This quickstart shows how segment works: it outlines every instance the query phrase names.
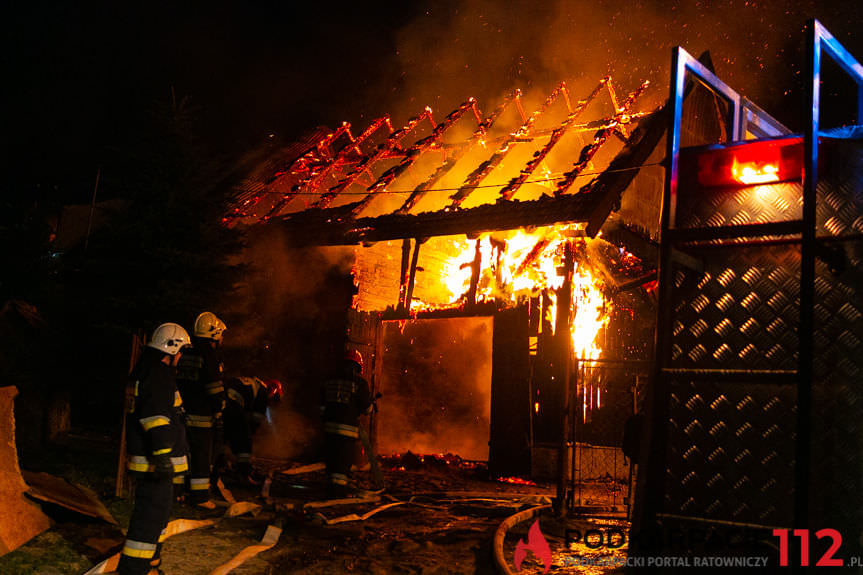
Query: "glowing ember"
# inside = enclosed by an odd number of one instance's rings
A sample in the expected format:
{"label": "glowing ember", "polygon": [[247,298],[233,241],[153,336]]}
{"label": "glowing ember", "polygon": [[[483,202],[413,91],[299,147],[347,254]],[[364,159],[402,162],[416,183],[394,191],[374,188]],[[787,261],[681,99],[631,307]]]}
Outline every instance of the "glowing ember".
{"label": "glowing ember", "polygon": [[503,477],[498,479],[498,481],[513,484],[534,486],[538,485],[535,482],[525,479],[518,477]]}

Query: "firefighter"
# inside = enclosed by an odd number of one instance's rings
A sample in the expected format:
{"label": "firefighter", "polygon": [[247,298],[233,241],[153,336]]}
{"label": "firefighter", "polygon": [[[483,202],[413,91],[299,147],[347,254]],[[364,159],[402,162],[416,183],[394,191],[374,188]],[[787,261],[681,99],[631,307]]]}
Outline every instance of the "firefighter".
{"label": "firefighter", "polygon": [[328,480],[328,496],[333,497],[347,496],[350,492],[348,485],[349,473],[354,457],[359,431],[359,416],[368,413],[373,405],[368,382],[362,377],[363,359],[357,350],[347,350],[337,375],[326,381],[323,387],[323,413],[325,440],[325,461]]}
{"label": "firefighter", "polygon": [[191,343],[187,332],[177,323],[165,323],[156,328],[132,374],[134,392],[126,422],[128,467],[136,476],[135,502],[117,572],[123,575],[143,575],[160,564],[159,557],[164,531],[169,519],[173,498],[173,479],[187,472],[185,431],[182,421],[182,399],[176,387],[176,366],[181,356],[181,349]]}
{"label": "firefighter", "polygon": [[178,363],[177,376],[177,385],[184,402],[186,414],[186,428],[190,453],[190,471],[187,483],[189,503],[204,509],[213,510],[217,506],[210,499],[210,479],[213,460],[214,425],[220,416],[224,405],[223,368],[220,351],[223,333],[227,327],[213,312],[202,312],[196,319],[193,331],[192,348],[186,351]]}
{"label": "firefighter", "polygon": [[278,380],[272,379],[264,381],[256,377],[239,377],[226,380],[226,402],[223,419],[225,441],[230,448],[237,462],[236,470],[241,477],[248,479],[252,471],[251,464],[252,440],[258,428],[265,418],[268,405],[278,402],[282,395],[282,385]]}

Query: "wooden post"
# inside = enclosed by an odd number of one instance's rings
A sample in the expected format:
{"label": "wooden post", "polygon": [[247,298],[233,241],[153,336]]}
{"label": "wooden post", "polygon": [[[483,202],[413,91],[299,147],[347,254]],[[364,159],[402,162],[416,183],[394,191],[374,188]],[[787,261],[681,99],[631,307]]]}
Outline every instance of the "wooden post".
{"label": "wooden post", "polygon": [[[125,497],[127,490],[126,443],[126,417],[133,407],[134,397],[134,387],[128,381],[124,387],[124,399],[121,423],[119,453],[116,479],[115,486],[115,496],[120,497]],[[132,342],[130,354],[130,360],[128,372],[130,375],[141,355],[143,344],[143,334],[140,332],[132,334]]]}
{"label": "wooden post", "polygon": [[557,517],[565,517],[567,512],[566,503],[566,459],[569,448],[568,442],[569,420],[573,404],[570,397],[570,359],[572,354],[571,331],[571,321],[572,283],[574,268],[574,247],[571,239],[565,245],[564,281],[557,293],[557,314],[555,332],[557,342],[555,358],[558,368],[554,371],[562,377],[562,388],[563,408],[560,443],[558,458],[558,474],[557,495],[555,503]]}
{"label": "wooden post", "polygon": [[413,293],[415,284],[418,261],[418,256],[420,249],[420,245],[426,240],[422,240],[419,238],[415,238],[415,242],[409,270],[407,289],[405,300],[405,307],[408,312],[410,312]]}
{"label": "wooden post", "polygon": [[467,300],[465,306],[466,309],[472,309],[476,304],[476,298],[480,273],[481,271],[481,249],[480,245],[481,239],[476,239],[475,256],[473,261],[471,264],[471,272],[470,285],[467,296]]}
{"label": "wooden post", "polygon": [[527,301],[529,318],[529,346],[534,345],[529,351],[528,405],[529,415],[529,444],[532,457],[535,444],[534,427],[534,422],[535,412],[534,405],[536,401],[535,390],[536,363],[539,356],[541,326],[542,320],[542,307],[541,300],[544,298],[540,297],[532,297]]}
{"label": "wooden post", "polygon": [[[375,327],[374,352],[372,358],[372,363],[371,380],[370,385],[373,396],[378,393],[382,393],[381,380],[382,382],[382,366],[384,347],[385,326],[380,314],[376,314],[375,319],[376,322]],[[371,413],[369,430],[371,446],[375,448],[375,453],[377,446],[377,414],[376,410]]]}
{"label": "wooden post", "polygon": [[399,311],[404,311],[409,304],[406,300],[409,280],[409,270],[410,246],[410,238],[404,238],[402,244],[402,252],[400,274],[400,280],[399,299],[397,309]]}

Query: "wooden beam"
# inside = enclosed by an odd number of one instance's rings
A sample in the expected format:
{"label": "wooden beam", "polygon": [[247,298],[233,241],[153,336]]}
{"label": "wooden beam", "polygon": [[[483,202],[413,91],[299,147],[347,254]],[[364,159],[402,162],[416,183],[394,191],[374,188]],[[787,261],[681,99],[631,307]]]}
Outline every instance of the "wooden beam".
{"label": "wooden beam", "polygon": [[566,460],[569,449],[569,433],[570,419],[574,416],[572,412],[573,406],[570,389],[570,367],[572,352],[572,346],[570,333],[572,320],[571,313],[572,291],[572,283],[574,272],[575,260],[573,240],[568,240],[565,245],[564,278],[563,284],[557,292],[557,313],[555,333],[557,343],[555,357],[557,364],[557,370],[563,389],[563,412],[558,460],[558,470],[557,495],[555,505],[555,510],[558,517],[565,517],[567,512],[566,495]]}
{"label": "wooden beam", "polygon": [[406,298],[405,299],[405,306],[408,311],[410,311],[413,294],[415,284],[418,259],[421,244],[426,240],[417,238],[415,240],[413,252],[411,260]]}
{"label": "wooden beam", "polygon": [[408,289],[409,277],[409,267],[408,269],[410,254],[410,238],[405,238],[402,242],[402,252],[400,274],[400,282],[399,297],[397,309],[403,311],[406,309],[406,298]]}
{"label": "wooden beam", "polygon": [[469,289],[467,293],[467,299],[465,304],[466,308],[471,309],[476,306],[477,302],[476,298],[480,273],[481,271],[481,252],[480,245],[481,239],[477,239],[475,246],[475,256],[470,265],[471,269],[471,275]]}

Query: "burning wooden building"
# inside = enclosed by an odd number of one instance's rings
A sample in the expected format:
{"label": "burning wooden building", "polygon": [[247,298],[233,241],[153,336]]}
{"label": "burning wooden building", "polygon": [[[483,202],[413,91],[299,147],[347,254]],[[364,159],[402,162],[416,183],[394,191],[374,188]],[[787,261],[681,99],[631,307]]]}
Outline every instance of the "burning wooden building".
{"label": "burning wooden building", "polygon": [[[617,449],[623,421],[632,410],[636,371],[623,364],[649,358],[655,287],[655,252],[648,230],[657,228],[663,170],[654,153],[665,126],[637,105],[647,83],[620,97],[608,76],[577,100],[563,82],[533,111],[526,111],[525,97],[517,90],[485,116],[471,98],[436,124],[429,108],[396,131],[389,117],[381,117],[355,136],[347,122],[334,131],[317,131],[305,143],[306,147],[278,168],[268,165],[241,185],[229,221],[258,224],[281,233],[290,247],[355,245],[351,272],[357,287],[348,321],[348,344],[374,360],[368,374],[376,391],[384,393],[373,429],[380,451],[411,450],[422,453],[454,452],[468,459],[487,460],[495,476],[555,475],[567,397],[581,406],[576,412],[583,424],[610,402],[620,406],[594,440]],[[592,373],[601,362],[619,362],[613,369]],[[626,222],[608,216],[617,209],[630,215]],[[577,361],[585,364],[579,372],[587,378],[575,378]],[[637,181],[641,193],[624,194]],[[638,242],[631,249],[622,238]]]}

